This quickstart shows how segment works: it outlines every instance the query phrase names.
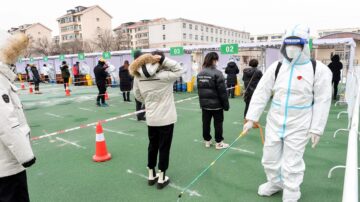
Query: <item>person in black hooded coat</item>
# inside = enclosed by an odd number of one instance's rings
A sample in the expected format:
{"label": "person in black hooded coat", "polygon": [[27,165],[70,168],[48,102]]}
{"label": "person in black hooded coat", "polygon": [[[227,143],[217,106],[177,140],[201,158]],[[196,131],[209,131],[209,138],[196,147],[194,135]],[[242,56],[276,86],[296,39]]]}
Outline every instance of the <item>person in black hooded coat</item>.
{"label": "person in black hooded coat", "polygon": [[251,59],[249,63],[250,68],[245,68],[243,71],[243,78],[245,90],[244,95],[244,99],[246,106],[245,105],[244,118],[245,118],[248,110],[251,99],[252,96],[262,76],[263,75],[261,71],[257,69],[258,63],[259,62],[255,59]]}
{"label": "person in black hooded coat", "polygon": [[232,98],[234,98],[235,85],[237,84],[237,79],[236,75],[239,73],[239,69],[235,62],[234,61],[230,61],[227,65],[226,70],[225,68],[225,72],[227,75],[227,80],[228,96]]}
{"label": "person in black hooded coat", "polygon": [[341,69],[343,68],[343,64],[340,62],[340,58],[339,55],[334,55],[331,59],[332,61],[328,66],[333,74],[332,83],[334,87],[334,100],[336,100],[337,99],[338,85],[341,79]]}
{"label": "person in black hooded coat", "polygon": [[123,94],[124,102],[131,102],[130,99],[130,92],[132,88],[133,77],[129,74],[129,61],[125,60],[124,65],[120,67],[119,71],[120,85],[120,90],[121,90]]}

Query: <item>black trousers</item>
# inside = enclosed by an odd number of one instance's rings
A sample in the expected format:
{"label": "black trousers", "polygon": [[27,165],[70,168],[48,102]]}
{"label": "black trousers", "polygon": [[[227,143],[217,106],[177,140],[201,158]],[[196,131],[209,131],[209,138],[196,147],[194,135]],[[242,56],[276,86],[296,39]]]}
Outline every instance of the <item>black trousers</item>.
{"label": "black trousers", "polygon": [[244,117],[245,118],[248,110],[249,108],[250,103],[251,99],[247,100],[245,100],[245,104]]}
{"label": "black trousers", "polygon": [[63,78],[64,86],[65,91],[66,90],[66,86],[69,82],[69,78]]}
{"label": "black trousers", "polygon": [[106,87],[106,83],[104,82],[97,82],[97,86],[99,93],[96,100],[98,104],[99,102],[100,104],[100,99],[101,101],[101,103],[105,103],[105,99]]}
{"label": "black trousers", "polygon": [[332,81],[334,89],[334,98],[332,99],[336,100],[337,98],[338,91],[338,87],[339,81]]}
{"label": "black trousers", "polygon": [[227,84],[227,88],[232,88],[227,90],[228,92],[228,97],[232,96],[230,97],[233,98],[234,98],[235,94],[234,96],[235,88],[235,84]]}
{"label": "black trousers", "polygon": [[80,86],[79,80],[80,81],[79,79],[81,77],[78,75],[74,75],[74,85],[76,86]]}
{"label": "black trousers", "polygon": [[[139,111],[145,109],[145,107],[142,103],[135,99],[136,103],[136,111]],[[138,113],[137,115],[137,119],[140,120],[141,120],[145,118],[145,112],[141,112],[143,113]]]}
{"label": "black trousers", "polygon": [[39,87],[40,81],[36,80],[35,82],[34,80],[35,91],[39,91]]}
{"label": "black trousers", "polygon": [[224,139],[223,136],[223,128],[224,114],[222,109],[218,110],[208,110],[202,109],[202,113],[203,131],[203,139],[206,141],[210,141],[212,138],[210,134],[211,131],[210,126],[212,117],[213,119],[214,117],[215,138],[215,141],[218,143],[222,141]]}
{"label": "black trousers", "polygon": [[148,167],[153,170],[156,166],[158,155],[159,152],[159,160],[158,169],[164,172],[168,169],[169,163],[170,150],[172,141],[173,134],[174,124],[169,125],[156,127],[152,126],[148,126],[148,135],[149,139],[148,154]]}
{"label": "black trousers", "polygon": [[129,101],[130,103],[130,92],[128,91],[126,92],[122,92],[124,101]]}
{"label": "black trousers", "polygon": [[27,183],[26,171],[23,171],[15,175],[0,178],[0,202],[30,202],[29,197]]}

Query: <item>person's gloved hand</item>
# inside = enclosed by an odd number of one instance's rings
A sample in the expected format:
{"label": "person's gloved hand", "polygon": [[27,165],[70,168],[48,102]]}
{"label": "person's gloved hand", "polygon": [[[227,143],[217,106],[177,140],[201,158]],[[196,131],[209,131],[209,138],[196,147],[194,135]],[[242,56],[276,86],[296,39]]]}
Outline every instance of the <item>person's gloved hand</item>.
{"label": "person's gloved hand", "polygon": [[320,135],[314,134],[315,133],[310,133],[312,145],[313,150],[319,142],[320,140]]}
{"label": "person's gloved hand", "polygon": [[244,124],[243,129],[243,131],[244,133],[248,133],[249,130],[253,128],[254,124],[254,122],[250,120],[249,120]]}

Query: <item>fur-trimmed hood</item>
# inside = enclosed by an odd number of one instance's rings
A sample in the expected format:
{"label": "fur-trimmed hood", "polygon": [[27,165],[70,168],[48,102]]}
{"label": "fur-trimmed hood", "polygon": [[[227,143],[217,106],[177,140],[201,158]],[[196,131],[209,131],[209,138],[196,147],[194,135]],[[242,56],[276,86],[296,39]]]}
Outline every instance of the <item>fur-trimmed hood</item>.
{"label": "fur-trimmed hood", "polygon": [[15,63],[17,59],[27,47],[29,43],[29,38],[24,34],[16,34],[14,35],[9,36],[3,35],[0,36],[4,39],[2,39],[0,45],[0,61],[6,64],[11,64]]}
{"label": "fur-trimmed hood", "polygon": [[141,76],[139,71],[137,71],[145,65],[148,64],[153,64],[158,63],[158,59],[156,59],[153,55],[149,54],[145,54],[143,55],[142,55],[132,62],[129,67],[129,72],[132,76],[136,77],[140,77]]}

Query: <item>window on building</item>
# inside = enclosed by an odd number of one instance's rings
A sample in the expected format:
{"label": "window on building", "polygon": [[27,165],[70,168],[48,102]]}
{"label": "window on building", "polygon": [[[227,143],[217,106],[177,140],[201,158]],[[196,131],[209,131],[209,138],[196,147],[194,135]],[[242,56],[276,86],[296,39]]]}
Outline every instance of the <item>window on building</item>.
{"label": "window on building", "polygon": [[189,24],[189,29],[192,29],[192,24]]}
{"label": "window on building", "polygon": [[167,39],[166,38],[165,34],[164,36],[163,34],[163,40]]}
{"label": "window on building", "polygon": [[213,28],[212,29],[211,27],[210,32],[213,33]]}
{"label": "window on building", "polygon": [[205,40],[204,39],[204,36],[201,36],[201,41]]}
{"label": "window on building", "polygon": [[183,39],[186,39],[186,33],[183,33]]}
{"label": "window on building", "polygon": [[218,29],[215,29],[215,33],[218,34]]}
{"label": "window on building", "polygon": [[222,30],[220,30],[220,34],[222,34]]}
{"label": "window on building", "polygon": [[198,30],[198,25],[195,25],[195,30]]}
{"label": "window on building", "polygon": [[201,27],[201,31],[205,30],[204,29],[202,25]]}
{"label": "window on building", "polygon": [[206,27],[206,32],[208,32],[208,27]]}
{"label": "window on building", "polygon": [[81,20],[81,17],[79,15],[78,17],[78,22],[82,21]]}
{"label": "window on building", "polygon": [[[220,38],[220,43],[222,43],[222,38]],[[217,40],[216,41],[217,43]]]}
{"label": "window on building", "polygon": [[166,46],[167,45],[163,44],[163,48],[166,48]]}
{"label": "window on building", "polygon": [[96,21],[99,22],[100,20],[100,18],[96,18]]}
{"label": "window on building", "polygon": [[38,32],[38,35],[42,34],[40,33],[42,32]]}
{"label": "window on building", "polygon": [[224,35],[226,35],[226,30],[224,30]]}
{"label": "window on building", "polygon": [[198,35],[195,35],[195,40],[198,40]]}
{"label": "window on building", "polygon": [[183,28],[186,28],[186,23],[183,23]]}
{"label": "window on building", "polygon": [[183,42],[183,46],[186,46],[188,44],[184,43]]}
{"label": "window on building", "polygon": [[166,28],[166,26],[164,25],[162,25],[162,29],[165,30]]}
{"label": "window on building", "polygon": [[206,37],[206,41],[209,41],[209,37],[207,35]]}

